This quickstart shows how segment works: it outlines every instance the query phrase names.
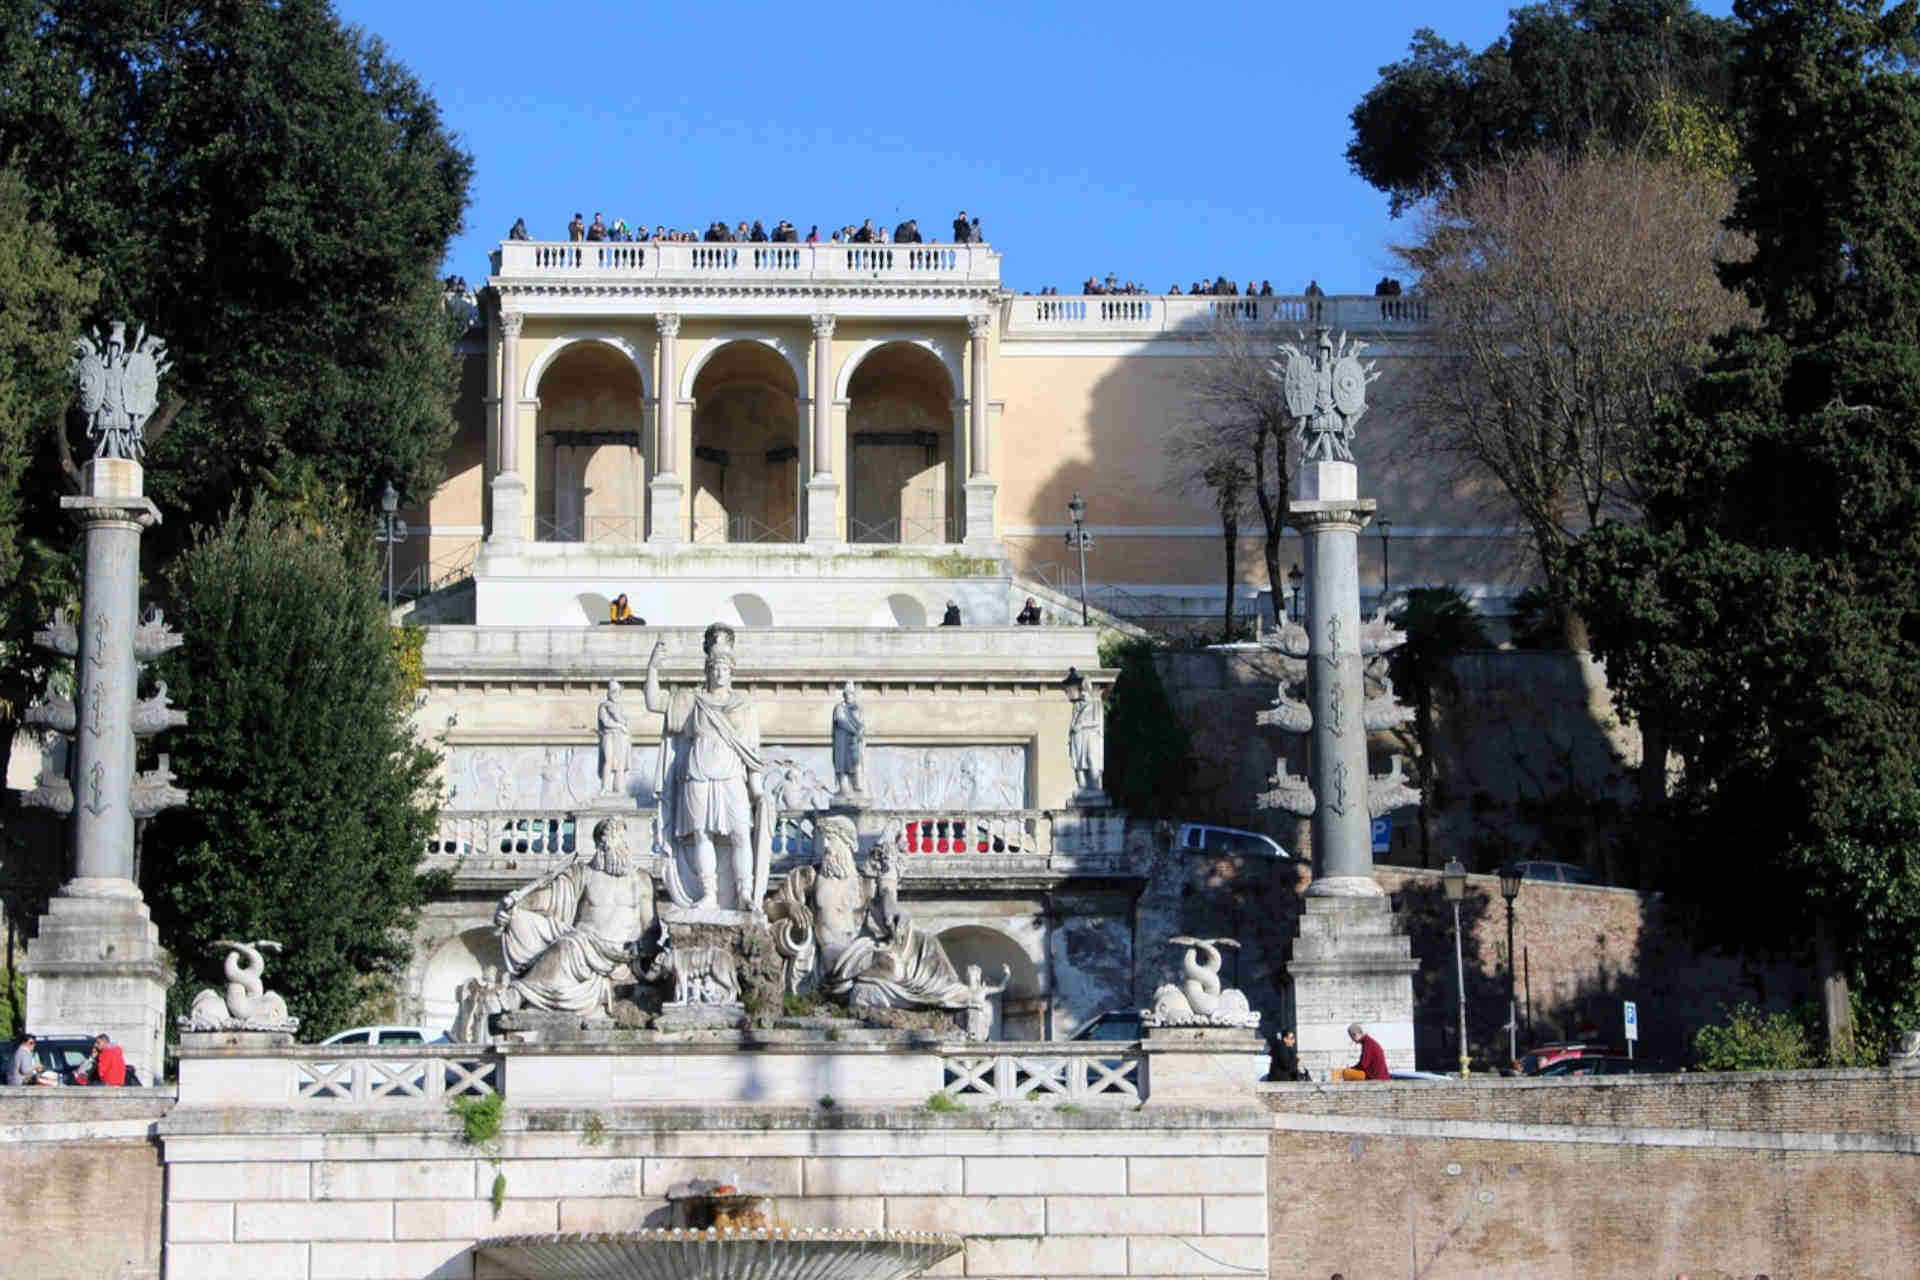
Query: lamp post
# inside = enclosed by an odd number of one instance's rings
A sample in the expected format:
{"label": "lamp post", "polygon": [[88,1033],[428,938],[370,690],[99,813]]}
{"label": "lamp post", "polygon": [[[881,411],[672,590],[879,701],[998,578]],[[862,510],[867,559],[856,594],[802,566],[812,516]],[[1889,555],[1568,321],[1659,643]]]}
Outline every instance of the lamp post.
{"label": "lamp post", "polygon": [[1086,553],[1091,544],[1091,537],[1086,531],[1084,525],[1086,505],[1077,490],[1072,496],[1068,505],[1068,512],[1072,526],[1066,537],[1067,547],[1078,550],[1080,577],[1080,594],[1083,626],[1089,625],[1086,583]]}
{"label": "lamp post", "polygon": [[400,498],[390,480],[385,485],[380,501],[382,513],[377,537],[386,545],[386,586],[387,606],[390,616],[394,606],[393,550],[395,542],[404,541],[408,534],[407,521],[395,517]]}
{"label": "lamp post", "polygon": [[1302,595],[1305,575],[1297,562],[1291,568],[1287,576],[1291,592],[1290,618],[1296,623],[1302,619]]}
{"label": "lamp post", "polygon": [[1380,607],[1385,609],[1391,587],[1390,552],[1390,532],[1394,521],[1387,518],[1380,518],[1375,522],[1380,531],[1383,560],[1383,582]]}
{"label": "lamp post", "polygon": [[1457,858],[1451,858],[1443,867],[1443,884],[1446,896],[1452,905],[1456,948],[1456,974],[1458,990],[1459,1042],[1460,1075],[1464,1080],[1470,1073],[1467,1039],[1466,1006],[1464,987],[1464,968],[1461,935],[1460,905],[1465,893],[1467,875],[1465,867]]}
{"label": "lamp post", "polygon": [[1515,970],[1514,929],[1514,902],[1521,888],[1521,873],[1516,865],[1511,862],[1503,865],[1499,873],[1501,893],[1506,905],[1507,919],[1507,943],[1509,1006],[1508,1028],[1509,1032],[1509,1063],[1517,1061],[1517,994]]}

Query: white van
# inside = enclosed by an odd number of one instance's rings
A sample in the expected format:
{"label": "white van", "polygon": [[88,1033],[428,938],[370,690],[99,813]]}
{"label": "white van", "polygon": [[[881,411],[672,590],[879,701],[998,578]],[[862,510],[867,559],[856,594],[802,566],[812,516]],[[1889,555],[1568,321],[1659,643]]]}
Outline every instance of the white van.
{"label": "white van", "polygon": [[1182,852],[1224,854],[1268,857],[1290,861],[1292,857],[1271,838],[1263,834],[1235,828],[1200,824],[1185,824],[1179,829],[1177,846]]}

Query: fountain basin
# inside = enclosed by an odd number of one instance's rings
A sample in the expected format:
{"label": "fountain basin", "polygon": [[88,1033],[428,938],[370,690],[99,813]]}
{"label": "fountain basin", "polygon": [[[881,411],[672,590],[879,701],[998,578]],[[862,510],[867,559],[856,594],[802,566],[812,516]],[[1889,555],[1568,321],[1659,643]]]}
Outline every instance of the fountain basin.
{"label": "fountain basin", "polygon": [[525,1235],[486,1239],[476,1245],[477,1256],[528,1280],[895,1280],[918,1273],[962,1250],[962,1238],[952,1234],[768,1227],[758,1228],[671,1229]]}

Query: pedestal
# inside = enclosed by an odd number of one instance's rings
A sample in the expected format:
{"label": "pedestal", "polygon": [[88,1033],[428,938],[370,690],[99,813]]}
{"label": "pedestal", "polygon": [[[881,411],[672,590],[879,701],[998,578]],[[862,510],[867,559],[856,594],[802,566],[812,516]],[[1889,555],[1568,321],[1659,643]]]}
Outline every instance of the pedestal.
{"label": "pedestal", "polygon": [[683,485],[676,474],[656,474],[650,482],[651,521],[647,537],[649,544],[676,544],[685,540],[682,515],[684,492]]}
{"label": "pedestal", "polygon": [[1269,1062],[1267,1047],[1256,1032],[1235,1028],[1155,1027],[1147,1029],[1140,1048],[1146,1065],[1145,1107],[1168,1106],[1221,1108],[1246,1105]]}
{"label": "pedestal", "polygon": [[806,486],[807,520],[806,542],[810,545],[829,546],[843,541],[839,531],[838,503],[839,485],[831,475],[823,474],[811,477]]}
{"label": "pedestal", "polygon": [[997,483],[989,478],[975,477],[965,483],[965,522],[963,540],[968,550],[978,554],[998,554],[998,546],[995,536],[995,512]]}
{"label": "pedestal", "polygon": [[492,500],[492,518],[488,542],[489,547],[515,552],[526,542],[526,499],[527,489],[524,479],[517,473],[496,474],[490,485]]}
{"label": "pedestal", "polygon": [[1317,1080],[1324,1080],[1330,1070],[1354,1065],[1359,1050],[1347,1035],[1347,1026],[1358,1021],[1384,1049],[1390,1069],[1411,1070],[1414,1066],[1412,974],[1420,967],[1411,954],[1409,938],[1398,929],[1389,901],[1383,896],[1310,896],[1305,899],[1288,972],[1292,993],[1300,1064]]}
{"label": "pedestal", "polygon": [[27,1029],[41,1035],[91,1036],[105,1032],[119,1045],[144,1084],[156,1083],[164,1066],[165,1010],[168,959],[137,887],[129,880],[75,879],[50,901],[47,913],[39,918],[37,935],[29,942],[24,970],[27,980]]}

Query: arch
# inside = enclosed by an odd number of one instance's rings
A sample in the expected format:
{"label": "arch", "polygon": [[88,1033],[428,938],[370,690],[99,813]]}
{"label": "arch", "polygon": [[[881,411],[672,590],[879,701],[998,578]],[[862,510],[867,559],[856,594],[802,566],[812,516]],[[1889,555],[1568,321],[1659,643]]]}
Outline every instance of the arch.
{"label": "arch", "polygon": [[454,1024],[458,1006],[458,988],[469,980],[504,966],[498,937],[491,928],[482,926],[467,929],[445,940],[433,952],[423,967],[419,995],[421,1025],[449,1030]]}
{"label": "arch", "polygon": [[914,596],[904,593],[892,593],[872,610],[866,625],[878,628],[914,628],[927,626],[927,611],[924,603]]}
{"label": "arch", "polygon": [[782,335],[760,330],[731,330],[713,336],[686,363],[681,375],[678,397],[683,400],[693,398],[696,380],[701,369],[727,346],[737,342],[753,342],[764,346],[778,355],[786,362],[792,373],[797,394],[804,395],[809,383],[804,362],[804,354],[798,350],[792,341]]}
{"label": "arch", "polygon": [[939,361],[948,374],[953,399],[961,399],[964,382],[959,344],[946,342],[937,337],[914,331],[896,331],[875,336],[861,343],[843,362],[836,379],[834,397],[836,401],[847,401],[853,376],[859,365],[882,347],[899,344],[919,347]]}
{"label": "arch", "polygon": [[[999,986],[1001,965],[1005,964],[1010,971],[1005,992],[995,1007],[994,1024],[989,1033],[991,1039],[1043,1039],[1043,1006],[1047,992],[1037,965],[1015,939],[997,929],[979,925],[957,925],[941,932],[938,939],[957,972],[965,979],[969,965],[979,965],[988,983]],[[1025,1007],[1009,1016],[1009,1001]]]}
{"label": "arch", "polygon": [[745,339],[728,342],[699,363],[690,388],[693,404],[688,496],[694,542],[798,542],[802,536],[804,473],[800,463],[803,442],[798,384],[790,361],[773,344]]}
{"label": "arch", "polygon": [[928,342],[890,341],[871,348],[846,381],[848,541],[860,543],[947,544],[958,540],[952,518],[958,508],[959,454],[955,390],[951,371]]}
{"label": "arch", "polygon": [[643,397],[653,396],[653,378],[640,348],[624,335],[609,330],[580,330],[564,334],[549,344],[529,366],[523,384],[522,399],[532,400],[537,398],[540,379],[547,367],[567,348],[582,343],[599,343],[617,350],[629,360],[640,379]]}
{"label": "arch", "polygon": [[754,628],[772,627],[774,623],[771,607],[765,599],[755,594],[742,592],[730,597],[729,604],[736,616],[736,625]]}
{"label": "arch", "polygon": [[532,498],[536,541],[636,544],[644,540],[648,443],[646,428],[645,382],[627,354],[610,342],[574,342],[541,365],[538,385]]}

